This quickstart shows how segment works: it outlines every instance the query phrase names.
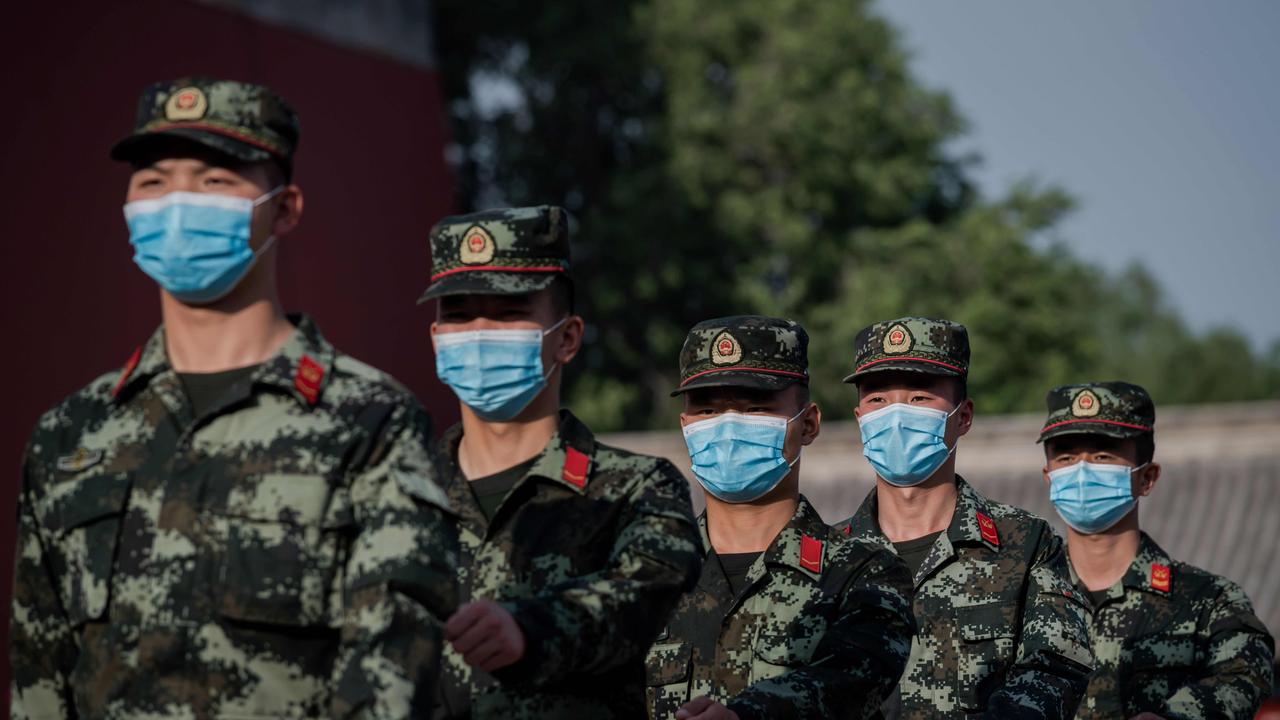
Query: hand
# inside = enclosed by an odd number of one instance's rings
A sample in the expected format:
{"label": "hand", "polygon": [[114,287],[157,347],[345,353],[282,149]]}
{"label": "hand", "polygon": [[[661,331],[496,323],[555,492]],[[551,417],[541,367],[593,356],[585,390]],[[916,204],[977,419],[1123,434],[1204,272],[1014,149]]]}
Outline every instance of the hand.
{"label": "hand", "polygon": [[683,705],[676,713],[676,720],[738,720],[737,714],[723,705],[704,696],[700,696]]}
{"label": "hand", "polygon": [[446,622],[444,628],[445,637],[468,665],[486,672],[491,672],[519,661],[524,655],[526,645],[523,632],[511,613],[493,600],[480,600],[462,605]]}
{"label": "hand", "polygon": [[1164,720],[1163,717],[1151,712],[1143,712],[1134,716],[1129,720]]}

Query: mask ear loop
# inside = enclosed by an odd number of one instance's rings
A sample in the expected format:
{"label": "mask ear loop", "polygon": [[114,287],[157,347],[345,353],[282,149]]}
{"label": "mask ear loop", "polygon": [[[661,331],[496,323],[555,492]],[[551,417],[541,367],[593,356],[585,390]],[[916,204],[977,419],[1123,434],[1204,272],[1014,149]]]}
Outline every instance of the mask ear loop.
{"label": "mask ear loop", "polygon": [[[812,405],[807,405],[802,409],[798,413],[787,420],[787,427],[792,422],[807,412]],[[803,444],[797,452],[796,455],[788,464],[788,468],[793,468],[800,458],[803,448]],[[784,444],[785,442],[785,431],[784,433]]]}
{"label": "mask ear loop", "polygon": [[[562,319],[543,331],[543,336],[544,338],[565,324],[570,316],[566,315]],[[550,375],[554,373],[559,366],[559,362],[555,362],[543,377],[544,382],[549,381]]]}

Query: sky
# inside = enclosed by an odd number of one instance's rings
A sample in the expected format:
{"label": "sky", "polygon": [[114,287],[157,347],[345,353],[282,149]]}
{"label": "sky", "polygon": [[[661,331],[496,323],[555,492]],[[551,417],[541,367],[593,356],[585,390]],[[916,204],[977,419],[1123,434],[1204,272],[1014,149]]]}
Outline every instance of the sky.
{"label": "sky", "polygon": [[954,149],[979,153],[984,160],[974,173],[985,195],[997,198],[1016,180],[1030,178],[1062,187],[1078,200],[1078,209],[1060,226],[1058,235],[1078,256],[1117,273],[1136,260],[1160,281],[1168,301],[1196,332],[1223,325],[1240,329],[1260,351],[1280,339],[1280,95],[1279,1],[1128,0],[1124,2],[1037,0],[879,0],[878,10],[900,30],[917,76],[928,86],[949,92],[971,129]]}

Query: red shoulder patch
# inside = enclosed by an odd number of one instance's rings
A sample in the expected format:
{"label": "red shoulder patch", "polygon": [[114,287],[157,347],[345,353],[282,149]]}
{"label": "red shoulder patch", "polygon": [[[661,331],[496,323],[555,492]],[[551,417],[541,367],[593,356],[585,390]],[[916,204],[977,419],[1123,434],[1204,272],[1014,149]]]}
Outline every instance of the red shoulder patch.
{"label": "red shoulder patch", "polygon": [[112,391],[112,397],[116,397],[121,391],[131,375],[138,365],[140,361],[142,347],[138,346],[133,352],[122,369],[121,374],[116,383]]}
{"label": "red shoulder patch", "polygon": [[562,479],[580,489],[584,487],[586,483],[590,465],[590,458],[585,454],[571,447],[565,446],[565,459],[562,471]]}
{"label": "red shoulder patch", "polygon": [[808,535],[802,535],[801,541],[799,562],[802,567],[815,573],[821,573],[822,569],[823,553],[823,542]]}
{"label": "red shoulder patch", "polygon": [[982,539],[991,544],[998,547],[1000,543],[995,523],[990,517],[980,512],[975,511],[975,516],[978,522]]}
{"label": "red shoulder patch", "polygon": [[309,404],[314,405],[317,401],[320,388],[324,375],[324,367],[307,355],[303,355],[299,363],[294,379],[295,388],[305,397]]}
{"label": "red shoulder patch", "polygon": [[1150,584],[1153,589],[1166,593],[1170,592],[1171,586],[1171,571],[1169,567],[1158,563],[1152,563],[1150,573]]}

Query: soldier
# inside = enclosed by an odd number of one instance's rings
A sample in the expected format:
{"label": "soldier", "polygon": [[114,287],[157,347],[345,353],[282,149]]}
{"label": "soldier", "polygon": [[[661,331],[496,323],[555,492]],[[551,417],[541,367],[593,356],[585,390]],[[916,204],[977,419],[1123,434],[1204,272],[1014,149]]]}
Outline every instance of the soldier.
{"label": "soldier", "polygon": [[440,439],[446,492],[461,517],[461,608],[447,621],[444,690],[435,716],[442,718],[616,718],[644,716],[644,654],[678,599],[696,580],[700,559],[687,482],[668,461],[627,452],[598,443],[589,429],[559,404],[562,370],[581,349],[584,324],[573,308],[567,212],[557,206],[495,210],[444,219],[431,231],[433,275],[422,300],[439,299],[437,320],[431,327],[438,376],[460,398],[461,422]]}
{"label": "soldier", "polygon": [[1068,526],[1067,543],[1071,576],[1079,593],[1090,597],[1094,607],[1090,634],[1096,667],[1076,718],[1216,718],[1248,720],[1272,691],[1273,641],[1240,587],[1226,579],[1170,558],[1138,525],[1138,498],[1150,495],[1161,476],[1161,466],[1154,461],[1154,404],[1144,388],[1124,382],[1102,382],[1058,387],[1047,394],[1048,417],[1038,439],[1044,443],[1046,463],[1043,473],[1055,508]]}
{"label": "soldier", "polygon": [[1020,509],[989,501],[955,472],[955,448],[973,422],[973,401],[967,397],[966,379],[970,354],[966,328],[950,321],[910,317],[873,324],[857,333],[855,370],[844,381],[857,384],[859,399],[856,410],[865,456],[877,474],[876,486],[846,527],[852,536],[890,542],[915,576],[913,610],[919,628],[894,704],[905,718],[960,718],[976,712],[992,718],[1067,718],[1073,716],[1090,672],[1086,602],[1071,589],[1061,540],[1043,520]]}
{"label": "soldier", "polygon": [[915,630],[910,608],[911,577],[902,561],[881,544],[851,539],[829,527],[799,491],[800,451],[818,436],[822,413],[808,396],[807,333],[793,321],[757,316],[738,316],[700,322],[689,332],[680,356],[680,386],[671,394],[683,396],[682,424],[695,476],[704,489],[707,510],[699,519],[705,561],[698,587],[683,599],[647,657],[650,718],[745,719],[866,717],[876,712],[903,672]]}
{"label": "soldier", "polygon": [[112,157],[132,164],[125,213],[137,265],[159,285],[162,326],[120,368],[95,380],[39,419],[24,456],[12,622],[12,709],[15,717],[196,717],[408,716],[428,707],[439,668],[442,622],[455,605],[457,533],[428,457],[429,417],[408,391],[384,374],[334,350],[306,315],[284,316],[276,295],[274,238],[287,236],[301,220],[302,191],[289,179],[299,130],[294,112],[268,88],[232,81],[190,78],[152,86],[142,94],[135,133],[114,146]]}

